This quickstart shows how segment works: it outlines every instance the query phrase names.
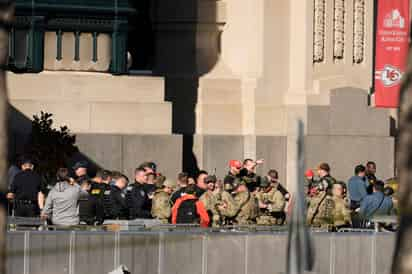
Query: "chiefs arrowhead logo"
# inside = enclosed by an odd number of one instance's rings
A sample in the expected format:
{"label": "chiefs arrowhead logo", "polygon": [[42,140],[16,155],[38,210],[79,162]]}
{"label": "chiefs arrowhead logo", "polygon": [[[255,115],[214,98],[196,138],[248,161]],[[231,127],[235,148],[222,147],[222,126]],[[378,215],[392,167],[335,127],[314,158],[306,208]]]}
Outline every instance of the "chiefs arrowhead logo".
{"label": "chiefs arrowhead logo", "polygon": [[383,69],[381,71],[377,71],[376,74],[376,78],[380,80],[385,87],[390,87],[399,84],[400,81],[402,76],[402,73],[400,69],[390,65],[385,65]]}

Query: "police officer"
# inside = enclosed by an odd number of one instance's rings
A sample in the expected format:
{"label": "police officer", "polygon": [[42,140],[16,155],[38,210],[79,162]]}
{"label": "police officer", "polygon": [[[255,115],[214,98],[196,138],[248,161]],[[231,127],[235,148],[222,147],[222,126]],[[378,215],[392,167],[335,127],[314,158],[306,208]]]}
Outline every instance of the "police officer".
{"label": "police officer", "polygon": [[110,190],[106,190],[104,193],[104,209],[105,219],[127,219],[129,214],[128,213],[128,209],[127,205],[126,196],[124,190],[127,186],[128,182],[128,178],[124,175],[117,175],[113,177],[113,185],[111,185]]}
{"label": "police officer", "polygon": [[171,211],[170,196],[176,186],[176,183],[170,180],[165,179],[164,183],[163,181],[162,188],[156,190],[153,197],[152,202],[152,206],[151,213],[153,218],[160,220],[163,224],[167,224],[171,215]]}
{"label": "police officer", "polygon": [[73,170],[75,174],[74,180],[75,178],[76,182],[80,184],[83,180],[87,180],[90,179],[87,172],[88,164],[86,161],[77,161],[73,167]]}
{"label": "police officer", "polygon": [[259,186],[261,177],[256,174],[256,168],[259,164],[263,164],[264,160],[262,159],[255,161],[251,159],[245,159],[243,162],[243,169],[241,169],[238,177],[242,178],[242,179],[246,184],[250,192],[253,192]]}
{"label": "police officer", "polygon": [[102,224],[104,220],[104,213],[103,194],[104,192],[98,189],[100,195],[91,194],[93,182],[86,180],[81,182],[80,186],[83,192],[88,194],[80,197],[79,202],[79,214],[80,222],[89,225]]}
{"label": "police officer", "polygon": [[376,163],[372,161],[368,161],[366,164],[366,177],[368,184],[367,190],[368,194],[372,194],[373,192],[373,186],[376,182],[377,181],[376,172]]}
{"label": "police officer", "polygon": [[318,183],[317,184],[317,189],[321,191],[323,191],[324,190],[329,192],[329,194],[330,194],[333,184],[336,183],[336,179],[331,176],[330,173],[330,168],[329,164],[325,163],[320,163],[317,170],[318,171],[319,179]]}
{"label": "police officer", "polygon": [[316,195],[310,199],[308,208],[307,213],[307,224],[316,227],[320,228],[329,229],[333,227],[334,223],[334,214],[335,204],[331,196],[330,192],[327,191],[327,189],[320,189]]}
{"label": "police officer", "polygon": [[14,215],[21,217],[35,217],[39,216],[40,212],[44,205],[44,195],[41,190],[41,178],[33,171],[34,167],[33,161],[29,158],[23,158],[21,164],[21,172],[16,175],[12,184],[10,187],[10,192],[7,197],[14,200]]}
{"label": "police officer", "polygon": [[342,182],[338,182],[334,184],[333,183],[332,192],[332,198],[334,202],[333,219],[335,229],[336,228],[348,227],[351,226],[351,216],[348,202],[344,197],[344,189],[345,184]]}
{"label": "police officer", "polygon": [[284,195],[271,183],[269,177],[264,177],[261,181],[260,186],[260,190],[256,193],[256,197],[258,201],[259,209],[259,215],[257,219],[257,224],[262,225],[279,225],[283,224],[285,217],[284,211],[286,202]]}
{"label": "police officer", "polygon": [[241,225],[245,225],[254,224],[256,218],[258,214],[258,206],[257,202],[255,198],[249,191],[246,180],[240,179],[236,179],[234,185],[234,200],[237,208],[237,212],[234,218],[235,224]]}
{"label": "police officer", "polygon": [[144,185],[147,181],[147,177],[145,169],[141,168],[137,168],[135,171],[135,182],[128,185],[126,190],[127,200],[129,211],[129,219],[144,218],[151,218],[151,203],[149,198],[145,190]]}

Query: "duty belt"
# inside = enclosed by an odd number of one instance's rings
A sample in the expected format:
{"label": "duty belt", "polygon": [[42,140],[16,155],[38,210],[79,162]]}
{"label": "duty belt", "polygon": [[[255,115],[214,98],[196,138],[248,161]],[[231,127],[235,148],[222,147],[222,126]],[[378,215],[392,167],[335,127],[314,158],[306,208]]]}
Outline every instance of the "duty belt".
{"label": "duty belt", "polygon": [[29,205],[33,204],[33,205],[37,203],[36,201],[28,200],[15,200],[15,203],[18,204],[27,204]]}

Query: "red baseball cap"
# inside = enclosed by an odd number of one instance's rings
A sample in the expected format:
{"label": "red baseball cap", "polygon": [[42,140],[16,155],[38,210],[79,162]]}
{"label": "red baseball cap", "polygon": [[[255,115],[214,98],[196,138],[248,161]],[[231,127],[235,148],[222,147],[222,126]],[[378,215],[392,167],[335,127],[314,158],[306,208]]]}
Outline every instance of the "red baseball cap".
{"label": "red baseball cap", "polygon": [[314,175],[313,171],[310,169],[309,169],[305,172],[305,176],[308,177],[313,177]]}
{"label": "red baseball cap", "polygon": [[232,167],[240,168],[242,167],[242,163],[238,160],[230,160],[229,162],[229,166]]}

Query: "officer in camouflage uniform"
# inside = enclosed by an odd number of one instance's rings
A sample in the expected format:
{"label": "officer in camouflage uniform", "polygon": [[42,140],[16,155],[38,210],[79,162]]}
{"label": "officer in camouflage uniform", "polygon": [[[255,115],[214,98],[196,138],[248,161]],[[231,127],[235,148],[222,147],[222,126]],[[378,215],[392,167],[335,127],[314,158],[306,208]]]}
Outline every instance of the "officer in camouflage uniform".
{"label": "officer in camouflage uniform", "polygon": [[329,228],[333,227],[334,221],[334,214],[335,204],[330,194],[328,194],[327,190],[319,191],[317,195],[311,198],[309,204],[307,212],[307,224],[316,227],[321,228],[325,228],[329,229]]}
{"label": "officer in camouflage uniform", "polygon": [[162,188],[155,190],[154,195],[152,201],[152,206],[151,211],[152,217],[159,220],[164,224],[165,224],[169,223],[169,219],[171,215],[171,211],[170,196],[173,191],[176,187],[176,183],[170,180],[166,179],[162,184]]}
{"label": "officer in camouflage uniform", "polygon": [[[208,190],[201,196],[200,200],[204,205],[212,221],[212,227],[218,227],[230,224],[229,220],[235,216],[238,210],[231,194],[225,189],[221,183],[217,183],[217,179],[215,175],[210,175],[204,180],[207,184]],[[231,185],[228,190],[232,189]]]}
{"label": "officer in camouflage uniform", "polygon": [[284,210],[286,202],[284,197],[282,193],[271,183],[267,177],[263,177],[260,184],[260,189],[255,195],[258,202],[259,208],[259,215],[256,219],[258,225],[279,225],[283,224],[284,220]]}
{"label": "officer in camouflage uniform", "polygon": [[205,179],[204,181],[207,186],[207,191],[203,193],[199,199],[203,204],[208,213],[209,217],[213,224],[213,216],[217,215],[216,208],[215,210],[216,201],[215,192],[214,194],[215,189],[215,185],[217,181],[217,179],[215,175],[208,175]]}
{"label": "officer in camouflage uniform", "polygon": [[256,198],[249,192],[246,181],[242,179],[236,179],[234,183],[234,200],[237,211],[234,217],[234,224],[241,225],[245,225],[254,224],[256,218],[258,214],[258,206]]}
{"label": "officer in camouflage uniform", "polygon": [[334,227],[336,228],[347,227],[351,225],[351,217],[347,199],[344,198],[344,183],[342,182],[338,182],[333,185],[332,190],[332,198],[334,202],[335,206],[333,211],[333,215]]}
{"label": "officer in camouflage uniform", "polygon": [[333,184],[336,183],[336,179],[331,176],[330,173],[330,166],[326,163],[320,163],[317,170],[318,171],[319,179],[316,185],[316,188],[320,191],[328,191],[328,194],[330,194],[332,189]]}
{"label": "officer in camouflage uniform", "polygon": [[251,159],[245,159],[243,162],[243,169],[241,169],[238,175],[238,178],[241,178],[246,184],[250,192],[254,192],[256,189],[260,184],[261,177],[256,174],[256,168],[259,164],[263,164],[264,160],[262,159],[255,161]]}

